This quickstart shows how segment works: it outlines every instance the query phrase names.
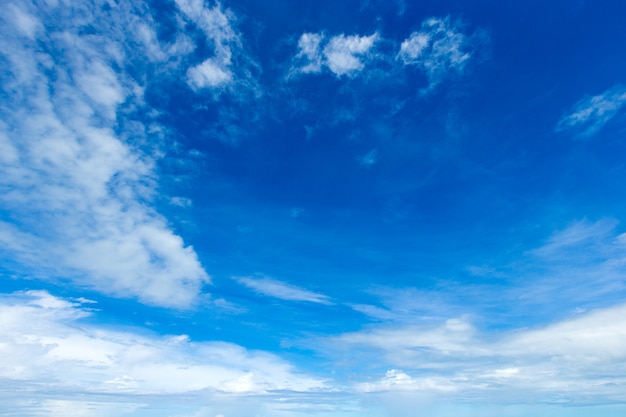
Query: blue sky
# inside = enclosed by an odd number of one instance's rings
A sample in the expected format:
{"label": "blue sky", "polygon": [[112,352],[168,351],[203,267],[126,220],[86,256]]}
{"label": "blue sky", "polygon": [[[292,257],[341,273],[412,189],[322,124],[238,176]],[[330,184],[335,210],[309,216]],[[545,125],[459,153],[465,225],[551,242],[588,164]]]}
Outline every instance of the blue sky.
{"label": "blue sky", "polygon": [[0,409],[11,416],[156,416],[161,417],[320,416],[622,416],[626,410],[626,198],[626,111],[625,6],[611,1],[407,1],[288,2],[171,0],[85,2],[9,0],[0,12]]}

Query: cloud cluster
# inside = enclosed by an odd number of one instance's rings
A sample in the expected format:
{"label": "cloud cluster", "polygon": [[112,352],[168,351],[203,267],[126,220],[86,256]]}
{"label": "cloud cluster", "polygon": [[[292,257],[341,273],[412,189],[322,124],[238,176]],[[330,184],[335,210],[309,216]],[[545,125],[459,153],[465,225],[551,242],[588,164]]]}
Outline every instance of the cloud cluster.
{"label": "cloud cluster", "polygon": [[626,102],[626,87],[620,85],[616,85],[599,95],[584,98],[575,104],[568,114],[564,115],[559,121],[556,127],[556,131],[573,131],[582,137],[588,137],[593,135],[599,131],[604,125],[617,115]]}
{"label": "cloud cluster", "polygon": [[272,396],[271,392],[314,392],[328,388],[325,382],[297,371],[293,366],[274,355],[259,351],[251,351],[230,343],[193,341],[185,335],[158,336],[140,329],[128,328],[121,330],[99,327],[88,323],[94,313],[80,302],[61,299],[43,291],[28,291],[0,296],[0,326],[3,330],[0,336],[0,390],[22,391],[27,389],[44,401],[38,404],[38,408],[62,407],[67,399],[70,407],[77,397],[97,399],[99,395],[109,408],[117,406],[107,396],[115,395],[116,400],[126,400],[126,408],[143,408],[142,404],[175,395],[199,404],[212,396]]}
{"label": "cloud cluster", "polygon": [[371,52],[377,43],[385,40],[377,33],[367,36],[352,35],[348,36],[342,34],[332,37],[325,43],[325,35],[321,33],[303,33],[299,39],[298,48],[291,71],[302,73],[320,73],[326,66],[337,78],[345,75],[353,77],[363,70],[374,58],[400,62],[406,66],[417,66],[428,79],[429,85],[424,91],[434,88],[452,73],[462,73],[468,63],[485,41],[483,33],[479,31],[473,34],[463,33],[463,26],[460,22],[447,18],[429,18],[422,23],[421,30],[414,32],[400,44],[399,50],[395,56],[385,56],[383,52],[375,53]]}
{"label": "cloud cluster", "polygon": [[[155,161],[161,155],[160,144],[167,140],[164,129],[148,117],[139,122],[135,113],[144,107],[141,67],[137,68],[137,54],[145,53],[145,62],[171,60],[175,65],[186,41],[180,36],[171,45],[162,45],[157,41],[152,23],[141,8],[124,2],[109,14],[107,8],[65,3],[34,6],[25,0],[3,10],[0,54],[7,64],[2,77],[3,100],[0,130],[0,205],[12,215],[0,221],[0,249],[29,267],[29,272],[41,277],[63,277],[116,296],[137,298],[146,303],[170,307],[185,308],[196,302],[202,286],[210,280],[193,249],[171,230],[165,219],[150,207],[157,183]],[[135,65],[136,78],[124,70]],[[138,26],[137,37],[131,29]]]}

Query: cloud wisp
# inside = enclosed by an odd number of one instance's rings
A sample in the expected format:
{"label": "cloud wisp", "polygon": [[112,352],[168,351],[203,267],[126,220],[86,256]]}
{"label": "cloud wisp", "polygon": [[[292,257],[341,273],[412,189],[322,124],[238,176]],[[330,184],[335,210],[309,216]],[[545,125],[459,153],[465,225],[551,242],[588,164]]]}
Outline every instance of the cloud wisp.
{"label": "cloud wisp", "polygon": [[262,295],[289,301],[294,301],[307,302],[330,305],[331,303],[329,297],[325,295],[313,292],[267,277],[258,278],[246,277],[236,277],[236,281]]}
{"label": "cloud wisp", "polygon": [[594,135],[613,118],[615,117],[626,103],[626,87],[620,85],[616,85],[603,93],[598,95],[584,98],[577,102],[570,111],[559,120],[555,129],[557,132],[566,131],[572,131],[581,137],[586,138]]}
{"label": "cloud wisp", "polygon": [[452,73],[461,73],[475,53],[479,43],[483,41],[480,35],[469,35],[463,32],[463,25],[447,16],[446,18],[430,18],[423,22],[420,31],[413,32],[410,36],[401,43],[397,58],[408,66],[416,66],[424,72],[430,84],[424,91],[428,91],[434,88]]}

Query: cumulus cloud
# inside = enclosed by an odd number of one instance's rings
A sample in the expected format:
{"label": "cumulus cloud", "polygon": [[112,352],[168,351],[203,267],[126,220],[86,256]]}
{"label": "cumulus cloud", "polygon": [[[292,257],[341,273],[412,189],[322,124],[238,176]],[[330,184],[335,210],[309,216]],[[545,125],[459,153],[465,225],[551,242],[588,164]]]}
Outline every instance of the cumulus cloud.
{"label": "cumulus cloud", "polygon": [[[143,88],[136,79],[118,70],[128,64],[138,52],[127,50],[127,44],[136,38],[126,30],[129,21],[142,18],[141,12],[124,3],[127,14],[108,16],[99,7],[89,8],[79,4],[43,5],[36,15],[31,12],[29,3],[14,3],[12,13],[4,10],[0,52],[7,65],[2,76],[3,105],[0,109],[3,121],[0,125],[0,147],[3,151],[0,160],[0,205],[12,215],[0,222],[0,248],[40,277],[62,277],[116,296],[138,298],[145,303],[180,308],[193,304],[209,279],[193,249],[171,230],[165,219],[150,207],[156,184],[155,164],[160,152],[148,151],[130,144],[151,142],[153,147],[165,140],[162,127],[148,119],[141,123],[133,119],[132,111],[143,106]],[[120,129],[121,123],[132,123],[137,128],[127,131]],[[29,35],[44,28],[46,33],[34,40]],[[88,26],[92,32],[86,36],[81,29]],[[82,20],[58,17],[80,15]],[[11,19],[17,12],[21,19]]]}
{"label": "cumulus cloud", "polygon": [[0,336],[0,392],[9,389],[14,393],[28,391],[29,395],[10,398],[2,406],[35,397],[42,400],[30,406],[37,409],[62,411],[63,407],[80,406],[80,401],[95,400],[94,408],[104,412],[124,405],[115,402],[122,400],[129,409],[142,408],[158,400],[161,411],[169,395],[185,395],[185,401],[205,402],[213,395],[271,395],[271,391],[294,392],[309,392],[327,388],[325,382],[297,371],[294,367],[277,356],[260,351],[250,351],[231,343],[193,341],[186,335],[159,336],[149,333],[144,330],[126,327],[122,330],[98,327],[88,320],[94,313],[79,303],[57,298],[43,290],[0,295],[0,325],[3,330]]}
{"label": "cumulus cloud", "polygon": [[401,43],[400,50],[397,56],[405,65],[414,65],[421,69],[429,80],[429,86],[427,90],[435,87],[452,73],[461,73],[475,52],[477,45],[481,40],[480,36],[470,36],[462,32],[462,24],[448,18],[430,18],[423,22],[420,31],[413,32],[410,36]]}
{"label": "cumulus cloud", "polygon": [[325,295],[313,292],[284,283],[273,279],[264,277],[262,278],[239,277],[235,279],[240,283],[262,295],[268,296],[291,301],[300,301],[324,304],[330,304],[329,297]]}
{"label": "cumulus cloud", "polygon": [[572,131],[583,137],[588,137],[593,135],[599,131],[602,127],[618,114],[626,102],[626,87],[621,85],[617,85],[599,95],[584,98],[575,104],[568,114],[564,115],[559,121],[556,127],[556,131]]}
{"label": "cumulus cloud", "polygon": [[320,73],[325,66],[337,77],[346,76],[353,76],[364,69],[366,61],[370,58],[370,51],[379,39],[379,35],[375,33],[369,36],[361,36],[355,35],[347,36],[343,34],[332,37],[323,45],[324,35],[320,33],[304,33],[298,41],[298,52],[295,58],[295,71],[305,73]]}

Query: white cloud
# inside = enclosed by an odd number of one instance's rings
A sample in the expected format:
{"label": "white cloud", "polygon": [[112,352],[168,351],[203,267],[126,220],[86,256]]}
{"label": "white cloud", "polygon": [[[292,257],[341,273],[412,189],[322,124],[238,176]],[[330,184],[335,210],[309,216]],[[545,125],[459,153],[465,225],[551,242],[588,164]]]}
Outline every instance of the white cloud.
{"label": "white cloud", "polygon": [[214,87],[227,83],[232,80],[232,75],[229,70],[226,69],[222,66],[215,63],[213,59],[209,59],[197,66],[193,67],[188,70],[189,83],[193,88]]}
{"label": "white cloud", "polygon": [[[11,224],[0,221],[0,246],[32,273],[42,277],[63,277],[116,296],[138,298],[145,303],[184,308],[196,302],[203,284],[210,280],[193,249],[170,229],[166,220],[149,206],[156,184],[154,165],[159,152],[148,153],[128,143],[149,142],[155,147],[164,139],[159,126],[148,120],[132,134],[118,128],[129,110],[143,106],[142,88],[136,80],[118,71],[136,51],[127,51],[125,46],[134,35],[126,30],[127,20],[142,19],[141,15],[128,4],[128,15],[98,15],[99,8],[83,9],[81,5],[59,4],[70,15],[82,16],[83,22],[74,22],[56,18],[58,9],[43,7],[28,27],[47,28],[46,34],[35,41],[21,36],[17,26],[24,25],[24,20],[9,19],[3,14],[0,54],[8,63],[2,81],[5,96],[2,111],[4,123],[0,124],[0,146],[4,152],[0,160],[0,205],[12,213]],[[81,25],[89,25],[95,33],[82,36]],[[14,7],[26,12],[28,4],[15,3]]]}
{"label": "white cloud", "polygon": [[[0,337],[0,391],[9,387],[15,394],[13,401],[36,397],[44,400],[36,408],[59,411],[65,406],[76,406],[75,410],[81,410],[80,403],[73,404],[78,396],[82,402],[94,398],[114,408],[119,408],[118,401],[126,401],[126,407],[137,408],[133,404],[162,403],[171,395],[184,395],[187,400],[202,402],[219,393],[234,395],[269,395],[274,390],[301,392],[315,391],[326,388],[325,382],[301,373],[277,356],[260,351],[251,351],[230,343],[193,341],[185,335],[161,336],[148,333],[144,330],[126,327],[122,330],[94,325],[92,320],[87,320],[93,313],[76,304],[53,296],[43,291],[29,291],[0,296],[0,325],[3,330]],[[18,395],[26,390],[29,394]],[[49,401],[61,401],[54,404]]]}
{"label": "white cloud", "polygon": [[303,33],[298,42],[299,51],[295,59],[300,59],[305,62],[299,67],[299,71],[306,73],[317,73],[322,71],[322,58],[320,46],[324,35],[316,33]]}
{"label": "white cloud", "polygon": [[336,77],[347,76],[353,76],[365,68],[365,61],[371,58],[370,51],[379,39],[379,35],[375,33],[369,36],[361,36],[355,35],[347,36],[343,34],[331,37],[326,44],[322,46],[324,35],[319,33],[303,33],[298,42],[298,52],[295,57],[295,71],[305,73],[320,73],[323,67],[328,68]]}
{"label": "white cloud", "polygon": [[556,127],[556,131],[574,130],[582,137],[586,137],[591,136],[596,133],[610,120],[617,115],[626,102],[626,86],[617,85],[599,95],[584,98],[575,104],[568,114],[562,117],[559,121]]}
{"label": "white cloud", "polygon": [[231,24],[232,17],[228,11],[223,11],[219,3],[212,8],[206,7],[204,0],[176,0],[177,6],[189,20],[195,23],[204,33],[207,39],[212,42],[214,49],[214,56],[205,60],[200,64],[189,69],[187,73],[189,85],[195,89],[201,89],[207,87],[215,88],[233,82],[233,76],[230,68],[233,49],[239,47],[241,42],[238,35],[233,28]]}
{"label": "white cloud", "polygon": [[324,48],[323,53],[326,59],[326,64],[333,73],[338,76],[353,74],[363,69],[365,65],[362,57],[370,51],[378,39],[377,33],[369,36],[356,36],[358,35],[349,36],[341,35],[333,37]]}
{"label": "white cloud", "polygon": [[435,87],[452,72],[461,73],[475,52],[477,39],[463,33],[461,24],[448,18],[431,18],[424,21],[420,31],[414,32],[405,40],[401,43],[400,50],[397,56],[406,65],[416,65],[424,72],[429,81],[429,86],[426,91]]}
{"label": "white cloud", "polygon": [[236,280],[247,287],[263,295],[291,301],[301,301],[325,304],[330,304],[329,298],[325,295],[313,292],[290,285],[270,278],[237,277]]}

